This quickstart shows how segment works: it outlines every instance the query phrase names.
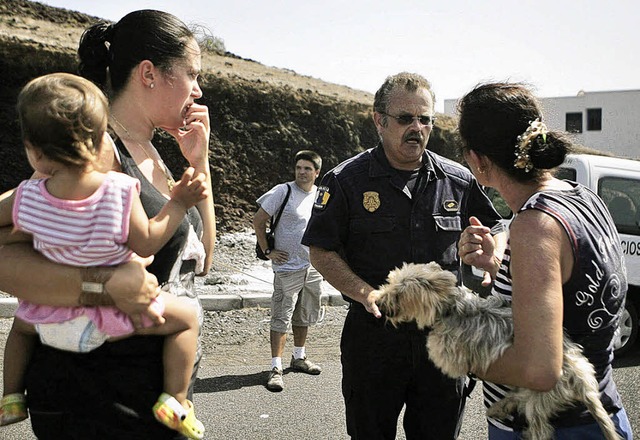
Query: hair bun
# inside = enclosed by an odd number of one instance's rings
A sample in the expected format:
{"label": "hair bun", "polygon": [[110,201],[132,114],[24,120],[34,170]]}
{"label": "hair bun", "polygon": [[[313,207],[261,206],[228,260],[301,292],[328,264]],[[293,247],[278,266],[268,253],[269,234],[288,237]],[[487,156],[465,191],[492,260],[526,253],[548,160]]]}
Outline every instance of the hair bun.
{"label": "hair bun", "polygon": [[532,140],[529,152],[530,160],[534,168],[541,169],[551,169],[555,168],[563,163],[569,151],[569,144],[555,132],[548,132],[543,141],[542,136],[538,136]]}

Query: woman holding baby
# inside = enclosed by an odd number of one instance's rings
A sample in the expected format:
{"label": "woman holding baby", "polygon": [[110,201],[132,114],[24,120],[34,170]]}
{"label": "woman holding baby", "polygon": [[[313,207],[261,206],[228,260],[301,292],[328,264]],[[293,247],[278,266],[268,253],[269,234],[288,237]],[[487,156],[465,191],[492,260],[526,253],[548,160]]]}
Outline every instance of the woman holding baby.
{"label": "woman holding baby", "polygon": [[[102,159],[107,168],[129,174],[140,181],[140,200],[148,217],[154,217],[168,201],[174,181],[152,142],[155,130],[160,128],[174,137],[184,158],[195,171],[205,175],[205,183],[211,195],[211,178],[209,166],[209,115],[207,107],[197,102],[203,95],[197,81],[201,70],[201,54],[193,32],[175,16],[160,11],[141,10],[130,13],[116,23],[99,22],[84,33],[79,46],[80,74],[98,85],[109,94],[110,106],[110,129],[114,140]],[[75,353],[38,345],[26,373],[27,399],[33,431],[39,439],[80,438],[123,439],[181,439],[185,437],[155,421],[151,408],[163,385],[162,354],[164,336],[135,336],[115,342],[109,342],[88,353]],[[158,322],[163,319],[148,308],[159,292],[158,286],[194,308],[202,319],[202,310],[194,286],[194,276],[205,274],[210,266],[215,239],[215,218],[213,202],[207,198],[188,211],[177,231],[151,261],[133,261],[113,269],[82,271],[78,268],[52,263],[36,253],[29,243],[0,246],[0,289],[32,303],[54,306],[102,305],[113,304],[129,315],[136,326],[140,325],[142,315],[149,315]],[[192,395],[200,353],[193,368],[189,400]],[[0,238],[9,237],[9,228]]]}

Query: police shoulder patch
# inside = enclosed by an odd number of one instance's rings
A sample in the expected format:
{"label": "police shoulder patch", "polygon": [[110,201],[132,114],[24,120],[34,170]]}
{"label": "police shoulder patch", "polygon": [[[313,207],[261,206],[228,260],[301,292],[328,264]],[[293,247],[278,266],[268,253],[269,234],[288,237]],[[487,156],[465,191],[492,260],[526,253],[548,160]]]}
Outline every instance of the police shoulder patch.
{"label": "police shoulder patch", "polygon": [[329,188],[326,186],[319,186],[317,189],[314,204],[314,209],[324,210],[330,197]]}

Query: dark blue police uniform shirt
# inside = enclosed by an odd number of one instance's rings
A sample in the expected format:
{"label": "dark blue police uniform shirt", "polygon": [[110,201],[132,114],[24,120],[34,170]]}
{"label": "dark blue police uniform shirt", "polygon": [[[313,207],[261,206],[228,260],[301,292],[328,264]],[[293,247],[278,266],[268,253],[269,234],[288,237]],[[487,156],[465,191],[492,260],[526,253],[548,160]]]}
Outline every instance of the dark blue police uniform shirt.
{"label": "dark blue police uniform shirt", "polygon": [[424,263],[435,261],[444,268],[458,274],[460,264],[457,252],[457,242],[461,232],[468,225],[470,215],[477,216],[484,225],[499,230],[500,217],[471,173],[460,164],[428,151],[424,153],[419,182],[412,193],[405,185],[406,180],[388,162],[381,145],[347,160],[325,174],[318,189],[312,215],[302,240],[303,244],[338,252],[354,272],[374,288],[384,283],[389,272],[405,262]]}

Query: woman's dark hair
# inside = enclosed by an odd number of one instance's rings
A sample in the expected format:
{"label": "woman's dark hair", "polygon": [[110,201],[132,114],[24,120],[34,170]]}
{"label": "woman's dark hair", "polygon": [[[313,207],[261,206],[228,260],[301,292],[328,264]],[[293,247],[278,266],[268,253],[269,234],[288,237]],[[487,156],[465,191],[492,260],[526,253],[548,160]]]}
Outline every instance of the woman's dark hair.
{"label": "woman's dark hair", "polygon": [[529,89],[524,84],[518,83],[497,82],[478,85],[458,102],[459,132],[463,142],[463,151],[472,150],[487,157],[516,180],[525,182],[539,179],[545,170],[553,169],[561,164],[571,149],[571,143],[563,133],[550,131],[544,137],[540,134],[533,138],[530,143],[528,153],[532,169],[528,170],[515,166],[518,137],[524,133],[536,119],[543,121],[540,104]]}
{"label": "woman's dark hair", "polygon": [[195,38],[193,32],[180,20],[171,14],[155,10],[140,10],[129,13],[116,23],[100,22],[85,30],[80,40],[78,51],[80,62],[79,73],[99,86],[105,91],[109,90],[112,96],[117,96],[126,84],[132,69],[142,61],[148,60],[164,72],[168,72],[174,62],[184,58],[190,42]]}

